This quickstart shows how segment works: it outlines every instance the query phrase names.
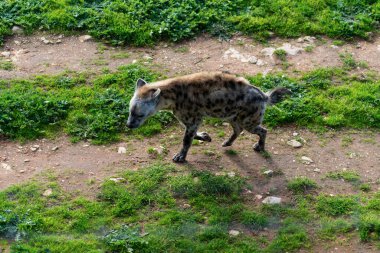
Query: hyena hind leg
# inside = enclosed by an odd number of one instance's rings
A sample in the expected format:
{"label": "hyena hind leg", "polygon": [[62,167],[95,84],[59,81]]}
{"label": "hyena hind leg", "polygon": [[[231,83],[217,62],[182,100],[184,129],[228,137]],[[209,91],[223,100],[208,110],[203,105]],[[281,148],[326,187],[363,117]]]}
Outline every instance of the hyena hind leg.
{"label": "hyena hind leg", "polygon": [[211,142],[212,140],[208,133],[206,132],[197,132],[195,136],[194,135],[194,139],[208,142]]}
{"label": "hyena hind leg", "polygon": [[238,123],[234,122],[230,122],[230,123],[233,128],[233,133],[229,138],[229,139],[225,141],[222,145],[223,147],[230,146],[231,146],[236,139],[240,134],[242,132],[242,128]]}
{"label": "hyena hind leg", "polygon": [[258,152],[266,150],[265,149],[265,143],[267,131],[266,129],[258,125],[259,126],[254,127],[253,129],[249,129],[248,131],[253,134],[257,134],[259,137],[259,141],[253,145],[253,149]]}

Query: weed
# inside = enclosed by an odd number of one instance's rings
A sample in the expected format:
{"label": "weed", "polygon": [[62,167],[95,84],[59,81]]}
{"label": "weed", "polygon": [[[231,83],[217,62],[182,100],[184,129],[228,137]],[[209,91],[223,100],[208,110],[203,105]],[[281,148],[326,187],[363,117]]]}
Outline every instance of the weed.
{"label": "weed", "polygon": [[341,141],[342,141],[342,147],[347,147],[354,142],[352,141],[354,140],[352,136],[344,136]]}
{"label": "weed", "polygon": [[356,68],[358,65],[358,64],[351,53],[341,53],[339,56],[341,60],[343,63],[343,67],[348,70]]}
{"label": "weed", "polygon": [[299,178],[295,178],[288,182],[287,187],[289,190],[296,194],[302,194],[314,189],[317,188],[317,184],[313,181],[310,179],[303,177],[297,177]]}
{"label": "weed", "polygon": [[226,154],[233,156],[234,156],[238,155],[238,151],[232,149],[228,149],[224,152],[226,152]]}
{"label": "weed", "polygon": [[357,182],[361,179],[360,178],[359,174],[354,171],[351,171],[347,170],[345,171],[341,171],[331,172],[327,173],[326,177],[329,178],[337,180],[342,179],[348,182],[356,183]]}
{"label": "weed", "polygon": [[364,192],[368,192],[371,191],[371,185],[367,183],[363,183],[365,184],[361,184],[359,187],[360,190]]}
{"label": "weed", "polygon": [[5,70],[10,71],[14,69],[14,66],[12,62],[8,61],[2,61],[0,58],[0,70]]}
{"label": "weed", "polygon": [[339,219],[326,218],[321,220],[321,227],[319,231],[318,230],[318,234],[322,239],[327,240],[335,240],[337,236],[337,235],[347,233],[352,231],[355,229],[354,224],[344,219],[338,218]]}
{"label": "weed", "polygon": [[243,211],[241,215],[241,220],[243,224],[249,228],[249,229],[258,230],[262,229],[269,224],[268,218],[262,214],[256,212],[250,211]]}
{"label": "weed", "polygon": [[350,214],[353,211],[358,208],[358,202],[353,197],[347,196],[332,196],[320,195],[322,196],[318,196],[316,206],[317,211],[326,215],[333,216],[337,216]]}
{"label": "weed", "polygon": [[333,45],[338,46],[342,46],[346,43],[344,41],[340,40],[334,40],[332,43]]}
{"label": "weed", "polygon": [[226,134],[225,131],[221,130],[222,131],[218,131],[217,135],[220,139],[221,138],[225,137]]}
{"label": "weed", "polygon": [[125,59],[130,57],[130,54],[126,52],[122,52],[118,53],[111,55],[111,59]]}
{"label": "weed", "polygon": [[363,241],[368,241],[372,238],[379,238],[380,234],[380,218],[378,214],[372,213],[367,213],[369,214],[362,215],[359,222],[359,231],[360,239]]}
{"label": "weed", "polygon": [[173,50],[176,52],[182,53],[186,53],[189,52],[189,47],[185,46],[180,46],[176,48]]}
{"label": "weed", "polygon": [[276,49],[274,52],[274,54],[278,59],[282,61],[286,61],[286,58],[287,54],[285,50],[283,49]]}
{"label": "weed", "polygon": [[309,45],[305,47],[305,51],[309,53],[313,52],[313,51],[315,47],[311,45]]}
{"label": "weed", "polygon": [[306,230],[301,226],[295,223],[289,222],[291,221],[286,221],[284,226],[278,232],[277,236],[268,248],[268,252],[274,253],[287,252],[293,252],[299,249],[309,246],[309,241]]}

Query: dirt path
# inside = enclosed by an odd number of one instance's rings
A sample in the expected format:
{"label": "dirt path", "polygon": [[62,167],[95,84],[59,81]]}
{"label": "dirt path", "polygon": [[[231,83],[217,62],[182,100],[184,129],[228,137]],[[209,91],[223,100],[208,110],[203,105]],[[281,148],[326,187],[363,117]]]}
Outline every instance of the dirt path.
{"label": "dirt path", "polygon": [[[65,70],[84,71],[100,71],[105,68],[115,69],[121,65],[138,61],[148,64],[161,72],[165,71],[168,76],[172,76],[203,71],[227,70],[234,73],[247,74],[267,73],[279,71],[284,71],[288,73],[311,70],[319,67],[338,66],[342,65],[339,55],[343,53],[351,53],[357,61],[363,61],[367,62],[369,69],[376,72],[380,72],[380,37],[375,38],[373,42],[362,41],[336,46],[337,42],[324,38],[317,39],[310,37],[289,40],[281,39],[273,39],[266,45],[258,43],[249,38],[236,36],[231,41],[219,41],[206,35],[197,38],[180,44],[170,45],[163,43],[153,48],[133,48],[127,47],[119,48],[109,47],[92,40],[81,42],[78,36],[65,37],[61,35],[39,34],[27,37],[22,36],[8,38],[0,52],[5,52],[4,60],[12,61],[15,66],[13,71],[0,70],[0,77],[4,78],[25,77],[40,74],[60,73]],[[281,63],[273,54],[273,50],[283,47],[288,51],[287,63]],[[367,71],[367,69],[360,69],[357,71]]]}

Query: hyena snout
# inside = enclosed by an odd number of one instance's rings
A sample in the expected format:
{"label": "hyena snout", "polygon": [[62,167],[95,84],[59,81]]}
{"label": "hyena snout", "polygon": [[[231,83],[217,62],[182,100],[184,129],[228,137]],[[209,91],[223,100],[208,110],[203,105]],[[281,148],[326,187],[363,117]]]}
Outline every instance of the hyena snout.
{"label": "hyena snout", "polygon": [[128,119],[128,120],[126,124],[128,128],[133,129],[137,128],[141,125],[139,121],[129,118]]}

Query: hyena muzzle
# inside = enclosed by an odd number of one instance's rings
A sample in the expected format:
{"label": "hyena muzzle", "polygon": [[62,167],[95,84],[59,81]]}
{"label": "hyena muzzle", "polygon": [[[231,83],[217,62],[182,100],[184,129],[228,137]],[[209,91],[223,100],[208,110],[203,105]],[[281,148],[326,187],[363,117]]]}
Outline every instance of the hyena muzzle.
{"label": "hyena muzzle", "polygon": [[206,132],[201,133],[197,132],[199,126],[205,116],[220,118],[225,121],[230,123],[233,129],[233,134],[224,142],[222,146],[230,146],[243,130],[259,135],[259,140],[253,147],[255,151],[264,151],[267,130],[260,125],[262,121],[266,106],[277,103],[286,95],[291,93],[287,88],[277,88],[267,93],[263,93],[261,90],[254,86],[250,85],[246,79],[223,72],[215,72],[211,73],[200,73],[169,79],[148,84],[144,80],[139,79],[136,84],[135,92],[130,102],[130,107],[129,116],[127,124],[128,128],[137,128],[150,116],[161,110],[171,110],[175,116],[185,127],[185,132],[182,149],[173,158],[173,162],[184,162],[193,139],[201,140],[211,142],[210,136]]}

